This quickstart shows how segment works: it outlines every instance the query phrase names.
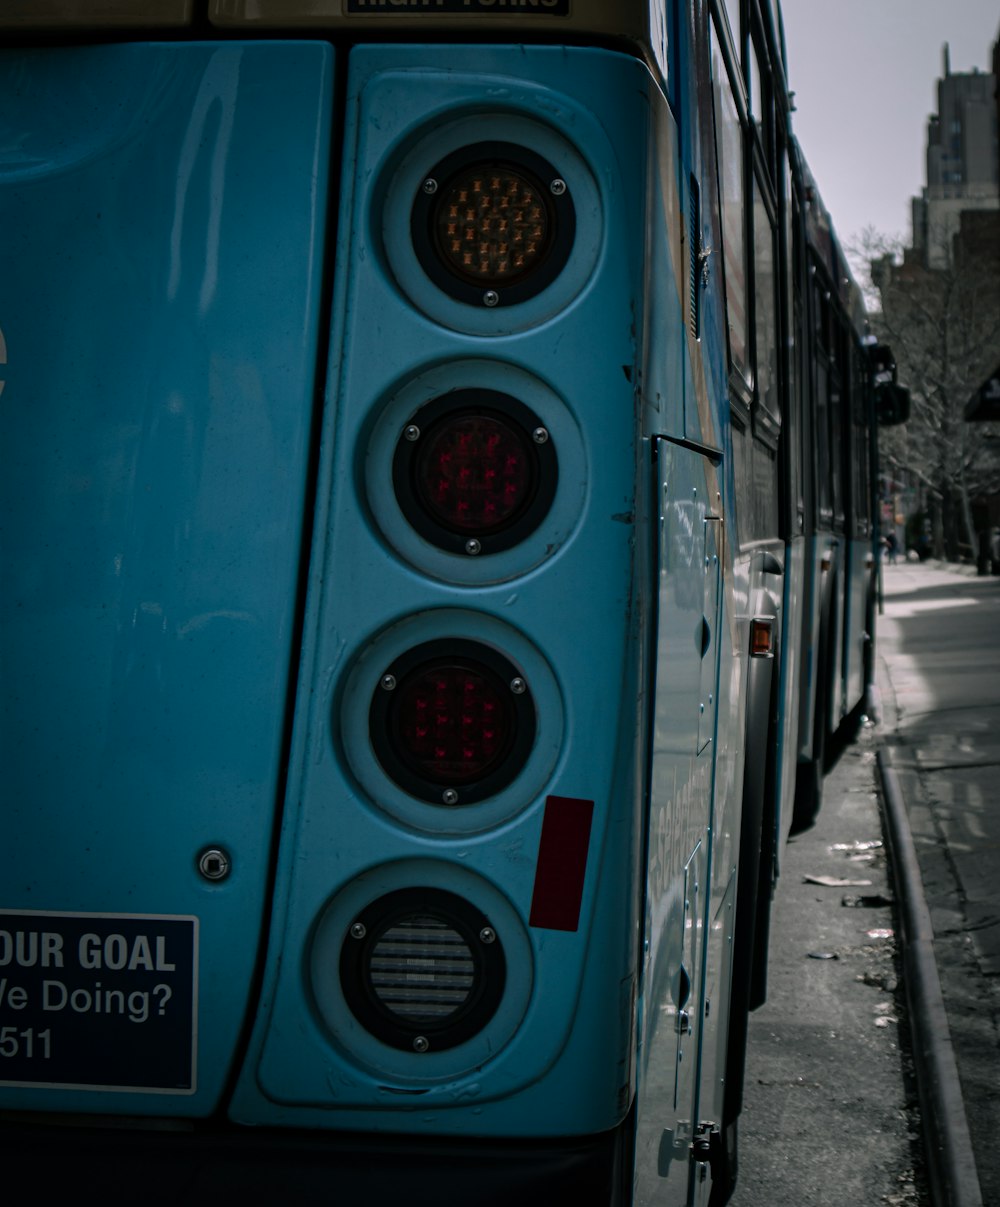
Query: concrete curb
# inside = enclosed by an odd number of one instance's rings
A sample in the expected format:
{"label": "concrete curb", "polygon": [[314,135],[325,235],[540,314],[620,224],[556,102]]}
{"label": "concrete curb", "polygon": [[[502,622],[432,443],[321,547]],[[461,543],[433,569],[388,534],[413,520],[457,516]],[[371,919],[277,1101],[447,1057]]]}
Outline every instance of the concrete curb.
{"label": "concrete curb", "polygon": [[888,750],[882,747],[877,754],[883,806],[902,931],[903,968],[909,1006],[913,1050],[924,1129],[930,1187],[934,1207],[984,1207],[933,947],[933,929],[902,791]]}

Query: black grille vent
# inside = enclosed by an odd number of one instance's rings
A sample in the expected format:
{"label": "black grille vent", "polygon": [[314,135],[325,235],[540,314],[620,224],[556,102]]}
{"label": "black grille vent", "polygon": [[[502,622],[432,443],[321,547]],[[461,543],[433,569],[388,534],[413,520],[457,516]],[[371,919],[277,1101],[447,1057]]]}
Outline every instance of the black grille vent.
{"label": "black grille vent", "polygon": [[507,976],[502,940],[487,916],[466,900],[441,888],[416,887],[395,891],[372,902],[355,916],[345,937],[340,955],[340,980],[345,999],[355,1017],[373,1035],[394,1048],[420,1053],[450,1049],[472,1038],[490,1022],[502,998]]}
{"label": "black grille vent", "polygon": [[386,930],[374,945],[370,962],[370,975],[373,990],[383,1006],[393,1014],[412,1021],[444,1020],[465,1005],[474,987],[474,960],[469,946],[454,928],[432,917],[418,916],[402,921]]}
{"label": "black grille vent", "polygon": [[689,282],[689,326],[691,334],[696,339],[700,338],[700,292],[701,270],[701,241],[700,196],[697,180],[692,175],[690,179],[689,226],[690,267]]}

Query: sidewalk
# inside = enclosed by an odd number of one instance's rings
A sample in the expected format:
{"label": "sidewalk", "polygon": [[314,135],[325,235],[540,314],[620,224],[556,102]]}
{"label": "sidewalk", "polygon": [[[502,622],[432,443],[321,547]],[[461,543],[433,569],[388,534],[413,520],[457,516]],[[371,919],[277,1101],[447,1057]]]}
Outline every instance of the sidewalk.
{"label": "sidewalk", "polygon": [[1000,975],[1000,811],[997,807],[1000,772],[1000,579],[976,576],[975,567],[932,563],[901,563],[883,567],[885,609],[879,620],[879,680],[882,698],[881,742],[895,771],[908,820],[933,932],[933,950],[984,1204],[1000,1203],[1000,1159],[994,1142],[1000,1123],[1000,1048],[998,979]]}

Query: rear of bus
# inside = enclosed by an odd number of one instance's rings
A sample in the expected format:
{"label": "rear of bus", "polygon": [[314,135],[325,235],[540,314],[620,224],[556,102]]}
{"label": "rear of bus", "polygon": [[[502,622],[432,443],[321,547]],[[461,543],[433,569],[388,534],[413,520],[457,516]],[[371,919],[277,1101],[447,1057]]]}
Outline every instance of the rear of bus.
{"label": "rear of bus", "polygon": [[[0,850],[0,1139],[8,1168],[31,1169],[40,1191],[88,1186],[112,1201],[265,1201],[538,1202],[556,1192],[597,1203],[688,1199],[687,1143],[698,1126],[697,1041],[705,1025],[725,1029],[726,946],[702,968],[703,919],[707,917],[717,629],[701,619],[714,545],[692,559],[696,599],[670,598],[703,636],[672,663],[676,693],[689,670],[710,714],[665,725],[658,773],[671,796],[647,836],[655,545],[657,481],[636,404],[642,372],[678,385],[671,424],[688,445],[720,443],[683,411],[685,326],[676,253],[676,143],[663,94],[667,17],[645,4],[226,0],[51,4],[22,2],[0,14],[0,193],[5,267],[0,283],[4,838]],[[676,450],[690,532],[697,545],[711,509],[712,458]],[[646,367],[648,211],[661,227],[660,366]],[[645,1080],[650,1117],[632,1169],[638,1072],[661,1017],[667,1062]],[[719,981],[711,1025],[699,996]],[[653,898],[642,871],[648,854],[657,867]]]}

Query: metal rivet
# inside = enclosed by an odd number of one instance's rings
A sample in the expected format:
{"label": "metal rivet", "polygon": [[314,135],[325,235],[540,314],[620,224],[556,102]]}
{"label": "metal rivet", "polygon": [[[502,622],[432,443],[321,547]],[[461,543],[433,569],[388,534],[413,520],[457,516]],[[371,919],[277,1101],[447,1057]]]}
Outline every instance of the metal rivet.
{"label": "metal rivet", "polygon": [[386,691],[391,691],[395,689],[397,685],[396,678],[391,674],[385,674],[380,681],[381,688]]}
{"label": "metal rivet", "polygon": [[494,307],[498,305],[500,300],[498,292],[494,290],[487,290],[483,296],[483,303],[488,307]]}
{"label": "metal rivet", "polygon": [[433,178],[426,178],[422,185],[422,191],[428,195],[433,195],[438,190],[438,182]]}
{"label": "metal rivet", "polygon": [[538,427],[533,431],[532,436],[535,443],[540,444],[545,444],[549,439],[549,434],[546,428],[542,427]]}
{"label": "metal rivet", "polygon": [[361,922],[355,922],[350,928],[349,932],[352,938],[359,940],[363,939],[366,935],[367,931],[365,925]]}
{"label": "metal rivet", "polygon": [[490,927],[484,927],[479,934],[480,941],[485,944],[491,944],[495,942],[497,937],[495,931]]}
{"label": "metal rivet", "polygon": [[416,442],[420,437],[420,430],[418,426],[414,424],[406,425],[406,427],[403,434],[405,439],[410,442]]}
{"label": "metal rivet", "polygon": [[430,1045],[428,1039],[423,1036],[416,1036],[413,1041],[413,1049],[418,1053],[426,1053],[429,1049]]}
{"label": "metal rivet", "polygon": [[567,190],[566,182],[560,178],[555,178],[550,185],[550,190],[554,196],[562,196]]}
{"label": "metal rivet", "polygon": [[452,789],[445,789],[442,794],[442,799],[445,805],[453,805],[457,804],[459,800],[459,796],[456,790]]}
{"label": "metal rivet", "polygon": [[198,870],[205,879],[214,882],[222,881],[229,875],[231,868],[231,860],[229,854],[221,848],[211,847],[204,850],[200,855],[197,862]]}
{"label": "metal rivet", "polygon": [[478,555],[482,550],[481,542],[475,538],[470,538],[465,544],[465,551],[468,555],[473,556]]}
{"label": "metal rivet", "polygon": [[511,692],[518,695],[526,693],[527,688],[526,681],[522,678],[518,677],[511,681],[510,686]]}

